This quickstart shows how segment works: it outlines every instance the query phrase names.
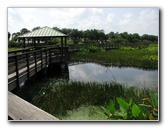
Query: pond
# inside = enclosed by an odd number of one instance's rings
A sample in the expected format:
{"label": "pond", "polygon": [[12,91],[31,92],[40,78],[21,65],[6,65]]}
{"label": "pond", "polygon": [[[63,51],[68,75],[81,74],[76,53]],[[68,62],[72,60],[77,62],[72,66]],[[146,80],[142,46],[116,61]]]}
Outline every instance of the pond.
{"label": "pond", "polygon": [[[79,63],[75,64],[69,64],[68,67],[69,73],[68,71],[57,76],[53,74],[48,75],[41,77],[36,81],[29,84],[31,86],[26,86],[17,92],[17,95],[36,106],[42,109],[60,119],[65,120],[77,120],[81,117],[84,120],[92,119],[93,120],[99,119],[104,120],[108,117],[103,117],[105,113],[101,110],[101,106],[107,105],[110,99],[115,99],[115,97],[122,97],[127,100],[132,97],[134,102],[140,103],[144,97],[148,97],[151,92],[156,91],[158,84],[158,70],[149,71],[151,70],[144,70],[136,68],[130,67],[125,67],[121,68],[119,67],[105,66],[94,63]],[[126,88],[122,85],[131,86],[138,86],[136,87]],[[63,76],[60,75],[64,75],[67,80],[62,80]],[[122,84],[110,83],[113,81],[117,82]],[[138,88],[146,85],[147,88]],[[53,69],[52,72],[56,73]]]}
{"label": "pond", "polygon": [[105,82],[111,82],[113,81],[124,84],[124,85],[133,86],[157,86],[158,84],[158,70],[146,70],[130,67],[123,67],[121,68],[119,67],[105,66],[94,63],[80,63],[72,65],[70,63],[69,68],[69,80],[77,81],[100,82],[100,83]]}

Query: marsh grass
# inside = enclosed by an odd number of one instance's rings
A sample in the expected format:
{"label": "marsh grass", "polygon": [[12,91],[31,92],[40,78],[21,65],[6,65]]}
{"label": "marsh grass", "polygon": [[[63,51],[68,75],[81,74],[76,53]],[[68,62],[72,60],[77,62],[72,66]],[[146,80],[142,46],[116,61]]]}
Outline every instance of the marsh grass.
{"label": "marsh grass", "polygon": [[129,66],[146,69],[158,69],[158,45],[156,44],[152,44],[154,45],[148,45],[150,46],[142,49],[129,47],[121,47],[120,49],[114,50],[110,50],[103,52],[88,52],[83,54],[77,53],[72,53],[70,57],[71,59],[71,61],[88,61],[105,64],[113,66]]}
{"label": "marsh grass", "polygon": [[[152,90],[151,90],[147,88],[140,89],[135,87],[127,87],[114,82],[107,83],[85,82],[77,81],[73,81],[59,80],[51,78],[52,79],[47,80],[47,82],[39,82],[34,85],[30,87],[28,86],[22,89],[18,94],[19,96],[35,105],[36,106],[59,118],[60,119],[79,119],[79,117],[77,118],[74,117],[79,114],[82,110],[82,114],[84,111],[84,107],[87,112],[85,116],[81,116],[80,118],[84,120],[91,119],[101,119],[99,113],[101,112],[98,107],[107,105],[111,99],[113,100],[117,97],[121,97],[124,99],[129,100],[130,97],[133,97],[133,101],[137,103],[139,103],[142,97],[148,97]],[[93,112],[91,111],[95,109],[96,111],[96,115],[95,113],[91,115],[87,118],[88,113]],[[72,118],[72,114],[73,112],[73,116]],[[78,111],[81,110],[80,112]]]}
{"label": "marsh grass", "polygon": [[107,118],[108,117],[104,114],[102,109],[100,108],[102,107],[96,106],[90,106],[92,105],[88,106],[84,106],[84,105],[80,107],[79,108],[67,111],[67,112],[66,116],[62,116],[61,119],[64,120],[106,120]]}
{"label": "marsh grass", "polygon": [[13,48],[8,48],[8,51],[20,50],[22,48],[18,48],[12,47]]}

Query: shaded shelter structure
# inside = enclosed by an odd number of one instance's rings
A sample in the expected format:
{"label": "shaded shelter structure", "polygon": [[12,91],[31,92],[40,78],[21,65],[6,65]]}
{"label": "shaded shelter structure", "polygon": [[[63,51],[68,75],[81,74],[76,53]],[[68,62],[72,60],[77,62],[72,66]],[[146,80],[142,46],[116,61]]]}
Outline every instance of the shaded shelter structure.
{"label": "shaded shelter structure", "polygon": [[[34,81],[35,77],[33,76],[39,76],[42,74],[47,74],[47,72],[51,71],[54,73],[58,73],[56,72],[58,71],[53,69],[58,69],[63,73],[65,72],[64,71],[68,70],[68,48],[66,43],[67,39],[67,35],[55,30],[48,27],[44,27],[34,31],[21,35],[17,37],[19,41],[23,41],[24,45],[24,49],[19,50],[11,51],[8,52],[8,107],[8,119],[13,120],[58,120],[57,118],[38,108],[18,97],[9,91],[15,91],[21,89],[21,87],[25,85],[27,81]],[[38,47],[37,44],[41,42],[41,40],[47,41],[51,41],[54,38],[60,38],[61,40],[61,44],[60,46],[54,45],[47,45]],[[26,44],[29,40],[33,45],[34,43],[34,49],[28,48],[26,48]]]}
{"label": "shaded shelter structure", "polygon": [[41,40],[45,40],[46,42],[48,41],[52,42],[50,41],[54,38],[61,38],[61,47],[66,47],[67,43],[66,45],[67,36],[68,35],[64,34],[63,33],[56,30],[48,27],[46,25],[45,27],[38,29],[28,33],[26,33],[17,37],[19,41],[21,40],[23,41],[23,45],[24,49],[26,46],[26,42],[30,40],[31,40],[34,45],[35,50],[37,47],[37,43],[40,43]]}
{"label": "shaded shelter structure", "polygon": [[[66,43],[67,39],[67,35],[55,30],[48,27],[44,27],[34,31],[21,35],[17,37],[20,41],[22,40],[24,44],[24,49],[11,51],[8,52],[8,87],[9,91],[13,90],[17,88],[18,89],[27,81],[31,78],[36,75],[40,72],[42,72],[46,74],[47,71],[51,73],[52,70],[56,73],[58,72],[62,73],[68,71],[68,67],[69,55],[68,47]],[[41,40],[48,41],[52,40],[54,38],[60,38],[61,45],[49,45],[37,46],[37,43],[40,43]],[[30,47],[26,47],[26,44],[30,39],[34,45],[34,46]]]}

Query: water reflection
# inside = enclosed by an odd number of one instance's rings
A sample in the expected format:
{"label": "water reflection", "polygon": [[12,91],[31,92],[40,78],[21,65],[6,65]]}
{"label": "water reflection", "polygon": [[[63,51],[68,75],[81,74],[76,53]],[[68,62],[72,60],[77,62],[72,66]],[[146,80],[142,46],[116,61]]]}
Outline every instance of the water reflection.
{"label": "water reflection", "polygon": [[81,64],[69,66],[69,78],[70,80],[83,81],[89,81],[104,82],[108,82],[115,81],[119,83],[122,83],[126,85],[135,86],[141,85],[148,86],[154,86],[158,85],[158,72],[157,70],[153,71],[148,71],[140,69],[128,67],[124,68],[114,67],[107,67],[93,63],[85,63]]}

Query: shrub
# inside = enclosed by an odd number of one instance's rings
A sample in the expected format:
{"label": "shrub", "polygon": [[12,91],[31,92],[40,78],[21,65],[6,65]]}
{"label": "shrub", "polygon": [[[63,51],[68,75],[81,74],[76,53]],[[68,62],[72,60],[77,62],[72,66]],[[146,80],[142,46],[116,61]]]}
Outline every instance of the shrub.
{"label": "shrub", "polygon": [[88,52],[97,52],[98,51],[98,47],[91,45],[90,47],[89,45],[87,49],[90,51]]}
{"label": "shrub", "polygon": [[85,44],[82,42],[78,42],[78,44],[83,45],[81,44]]}
{"label": "shrub", "polygon": [[67,40],[67,44],[71,45],[74,44],[72,40]]}
{"label": "shrub", "polygon": [[8,47],[11,48],[12,47],[19,48],[23,47],[23,43],[19,42],[16,42],[12,40],[8,42]]}
{"label": "shrub", "polygon": [[[129,103],[128,103],[124,100],[122,98],[116,97],[116,101],[111,100],[107,108],[103,107],[102,108],[105,114],[107,115],[108,119],[115,120],[115,119],[130,120],[135,120],[133,119],[140,120],[157,120],[158,118],[158,97],[157,93],[152,93],[150,97],[151,98],[144,98],[142,99],[143,103],[141,104],[137,104],[133,102],[132,98],[131,97]],[[117,110],[115,106],[116,102],[119,106],[119,107]]]}

